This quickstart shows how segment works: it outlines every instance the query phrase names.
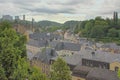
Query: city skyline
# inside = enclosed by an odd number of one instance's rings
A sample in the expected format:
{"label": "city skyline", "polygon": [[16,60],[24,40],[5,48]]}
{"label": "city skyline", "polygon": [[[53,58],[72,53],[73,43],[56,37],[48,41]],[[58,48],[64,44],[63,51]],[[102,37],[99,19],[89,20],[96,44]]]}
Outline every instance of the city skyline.
{"label": "city skyline", "polygon": [[26,20],[31,20],[33,17],[36,21],[47,20],[54,21],[62,23],[66,21],[73,20],[79,20],[77,21],[83,20],[95,18],[97,16],[102,16],[104,18],[108,17],[111,18],[113,17],[113,12],[116,11],[117,11],[119,15],[120,11],[120,9],[119,5],[120,1],[118,0],[98,0],[66,0],[62,1],[52,0],[20,0],[6,0],[4,1],[0,0],[0,5],[1,9],[0,13],[0,17],[2,17],[2,15],[5,15],[20,16],[21,20],[24,14],[25,16],[26,14]]}

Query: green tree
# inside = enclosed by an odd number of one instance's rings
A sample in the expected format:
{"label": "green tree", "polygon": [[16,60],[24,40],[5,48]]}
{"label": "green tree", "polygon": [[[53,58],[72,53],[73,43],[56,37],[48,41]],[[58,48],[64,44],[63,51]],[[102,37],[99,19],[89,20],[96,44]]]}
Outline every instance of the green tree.
{"label": "green tree", "polygon": [[114,28],[112,28],[108,30],[108,36],[111,37],[117,37],[118,31]]}
{"label": "green tree", "polygon": [[26,49],[26,40],[27,42],[26,36],[20,34],[16,34],[18,35],[18,40],[14,45],[14,47],[18,49],[19,51],[18,56],[22,58],[27,58]]}
{"label": "green tree", "polygon": [[17,60],[17,65],[15,66],[17,66],[15,70],[14,71],[12,78],[12,80],[24,80],[28,78],[29,76],[29,70],[30,66],[28,62],[26,62],[28,61],[23,58],[19,58],[18,62]]}
{"label": "green tree", "polygon": [[104,36],[105,35],[104,32],[103,28],[100,26],[94,26],[91,31],[91,35],[90,33],[91,37],[97,38],[100,38]]}
{"label": "green tree", "polygon": [[51,69],[52,67],[51,76],[51,80],[71,80],[71,74],[70,69],[67,65],[65,61],[64,61],[60,58],[59,58],[53,63]]}
{"label": "green tree", "polygon": [[118,36],[120,39],[120,30],[118,30]]}
{"label": "green tree", "polygon": [[41,69],[35,66],[31,69],[31,73],[28,79],[31,80],[48,80],[45,74],[41,73]]}
{"label": "green tree", "polygon": [[[44,75],[41,73],[36,72],[36,69],[35,71],[33,70],[32,72],[32,68],[27,60],[26,51],[26,37],[20,34],[18,34],[14,31],[16,30],[13,30],[11,25],[7,22],[2,22],[4,23],[0,23],[0,80],[24,80],[28,78],[28,79],[31,80],[46,80],[45,77],[43,78],[38,76]],[[30,78],[28,77],[33,78],[31,79],[29,79]],[[39,77],[39,79],[37,78]]]}
{"label": "green tree", "polygon": [[7,77],[6,79],[4,68],[2,68],[1,64],[0,66],[0,80],[7,80]]}
{"label": "green tree", "polygon": [[6,22],[6,24],[4,21],[2,24],[1,22],[0,29],[0,33],[1,31],[0,36],[0,49],[1,47],[0,51],[0,55],[2,56],[0,60],[1,61],[1,65],[3,66],[5,73],[6,77],[9,79],[13,73],[14,71],[17,60],[17,57],[16,57],[19,52],[20,54],[20,50],[18,50],[15,46],[14,48],[15,43],[19,40],[17,35],[15,31],[12,29],[10,24]]}
{"label": "green tree", "polygon": [[85,30],[87,37],[89,37],[91,32],[92,26],[93,28],[93,23],[91,22],[87,22],[85,26]]}
{"label": "green tree", "polygon": [[118,70],[118,76],[120,79],[120,70]]}

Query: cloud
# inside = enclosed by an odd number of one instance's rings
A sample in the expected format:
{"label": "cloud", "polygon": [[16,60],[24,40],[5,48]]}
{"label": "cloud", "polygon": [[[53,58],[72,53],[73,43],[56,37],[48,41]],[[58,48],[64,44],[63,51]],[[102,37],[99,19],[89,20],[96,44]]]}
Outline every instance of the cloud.
{"label": "cloud", "polygon": [[[62,19],[63,20],[74,19],[76,20],[83,19],[81,20],[85,19],[94,18],[96,16],[112,16],[114,11],[118,11],[116,12],[120,13],[120,5],[119,7],[120,0],[0,0],[0,9],[1,7],[0,13],[3,14],[18,15],[25,14],[29,16],[30,18],[33,15],[36,19],[37,17],[38,16],[39,16],[43,18],[47,19],[47,17],[52,20],[53,19],[57,18],[58,17]],[[52,16],[55,17],[54,18],[50,17],[48,16]],[[55,19],[57,20],[58,20],[62,21],[60,19]],[[53,16],[54,14],[56,16]],[[34,15],[38,15],[36,16]],[[40,21],[40,18],[39,19]]]}
{"label": "cloud", "polygon": [[36,9],[32,8],[34,9],[27,8],[23,8],[32,12],[43,13],[52,14],[65,13],[73,13],[72,10],[73,9],[58,9],[60,10],[56,9],[44,8],[34,8]]}

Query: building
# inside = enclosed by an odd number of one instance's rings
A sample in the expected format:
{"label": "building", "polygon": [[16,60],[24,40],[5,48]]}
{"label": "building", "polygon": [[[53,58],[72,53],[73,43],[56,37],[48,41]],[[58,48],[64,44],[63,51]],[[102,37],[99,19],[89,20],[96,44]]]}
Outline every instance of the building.
{"label": "building", "polygon": [[13,21],[13,17],[9,15],[3,15],[2,18],[2,20],[6,20]]}
{"label": "building", "polygon": [[78,53],[81,49],[81,45],[76,43],[66,42],[58,42],[60,43],[56,44],[55,49],[57,52],[59,56],[68,56]]}
{"label": "building", "polygon": [[28,51],[30,51],[34,54],[35,54],[42,51],[47,45],[48,47],[48,42],[44,40],[38,40],[40,41],[35,40],[32,40],[32,39],[28,41],[26,46]]}
{"label": "building", "polygon": [[113,54],[108,52],[96,51],[88,50],[90,51],[81,50],[80,54],[82,57],[82,64],[83,66],[94,67],[105,69],[116,71],[119,69],[120,69],[120,54]]}
{"label": "building", "polygon": [[[107,52],[98,51],[86,50],[81,50],[78,54],[74,54],[70,56],[66,56],[62,57],[66,62],[66,63],[75,67],[76,66],[79,64],[80,65],[89,67],[94,68],[95,67],[105,69],[116,71],[119,69],[120,69],[120,54],[114,54]],[[56,60],[56,58],[53,58],[53,60]]]}
{"label": "building", "polygon": [[[67,56],[61,57],[68,65],[73,73],[74,74],[73,77],[75,80],[83,79],[84,80],[88,74],[88,73],[90,70],[95,68],[100,69],[104,69],[108,71],[110,71],[117,72],[118,70],[119,68],[120,70],[120,54],[114,54],[107,52],[98,51],[88,50],[81,50],[77,55],[77,53],[70,56]],[[56,57],[54,58],[52,58],[51,61],[54,61],[58,58]],[[76,69],[75,71],[74,73],[74,69]],[[100,80],[99,78],[98,80]]]}
{"label": "building", "polygon": [[120,48],[117,44],[113,43],[107,43],[103,45],[100,47],[100,50],[108,52],[117,53],[119,53],[120,52]]}
{"label": "building", "polygon": [[91,70],[86,77],[86,80],[119,80],[119,79],[116,72],[104,69],[101,69],[95,68]]}
{"label": "building", "polygon": [[19,16],[15,16],[15,20],[20,20]]}
{"label": "building", "polygon": [[119,80],[119,79],[116,72],[115,71],[107,70],[108,69],[94,68],[87,67],[85,66],[77,65],[74,69],[72,74],[73,78],[73,80]]}
{"label": "building", "polygon": [[32,33],[34,34],[30,34],[29,37],[30,39],[39,40],[45,40],[50,41],[57,40],[61,40],[62,38],[60,35],[51,33]]}
{"label": "building", "polygon": [[57,54],[54,49],[48,48],[47,48],[41,52],[39,52],[35,55],[31,61],[32,61],[32,65],[35,65],[41,68],[42,72],[46,74],[47,75],[51,74],[50,73],[50,59],[57,56]]}

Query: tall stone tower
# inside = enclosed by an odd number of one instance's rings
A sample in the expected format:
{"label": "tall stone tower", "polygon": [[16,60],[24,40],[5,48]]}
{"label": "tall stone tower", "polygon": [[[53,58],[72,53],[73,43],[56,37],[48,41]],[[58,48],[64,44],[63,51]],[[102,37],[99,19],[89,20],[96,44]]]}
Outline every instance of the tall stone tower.
{"label": "tall stone tower", "polygon": [[32,32],[34,32],[34,21],[35,21],[33,17],[32,19],[32,23],[31,28]]}
{"label": "tall stone tower", "polygon": [[117,25],[118,23],[118,13],[116,12],[115,11],[113,15],[114,25]]}
{"label": "tall stone tower", "polygon": [[23,19],[25,22],[25,15],[23,15]]}

